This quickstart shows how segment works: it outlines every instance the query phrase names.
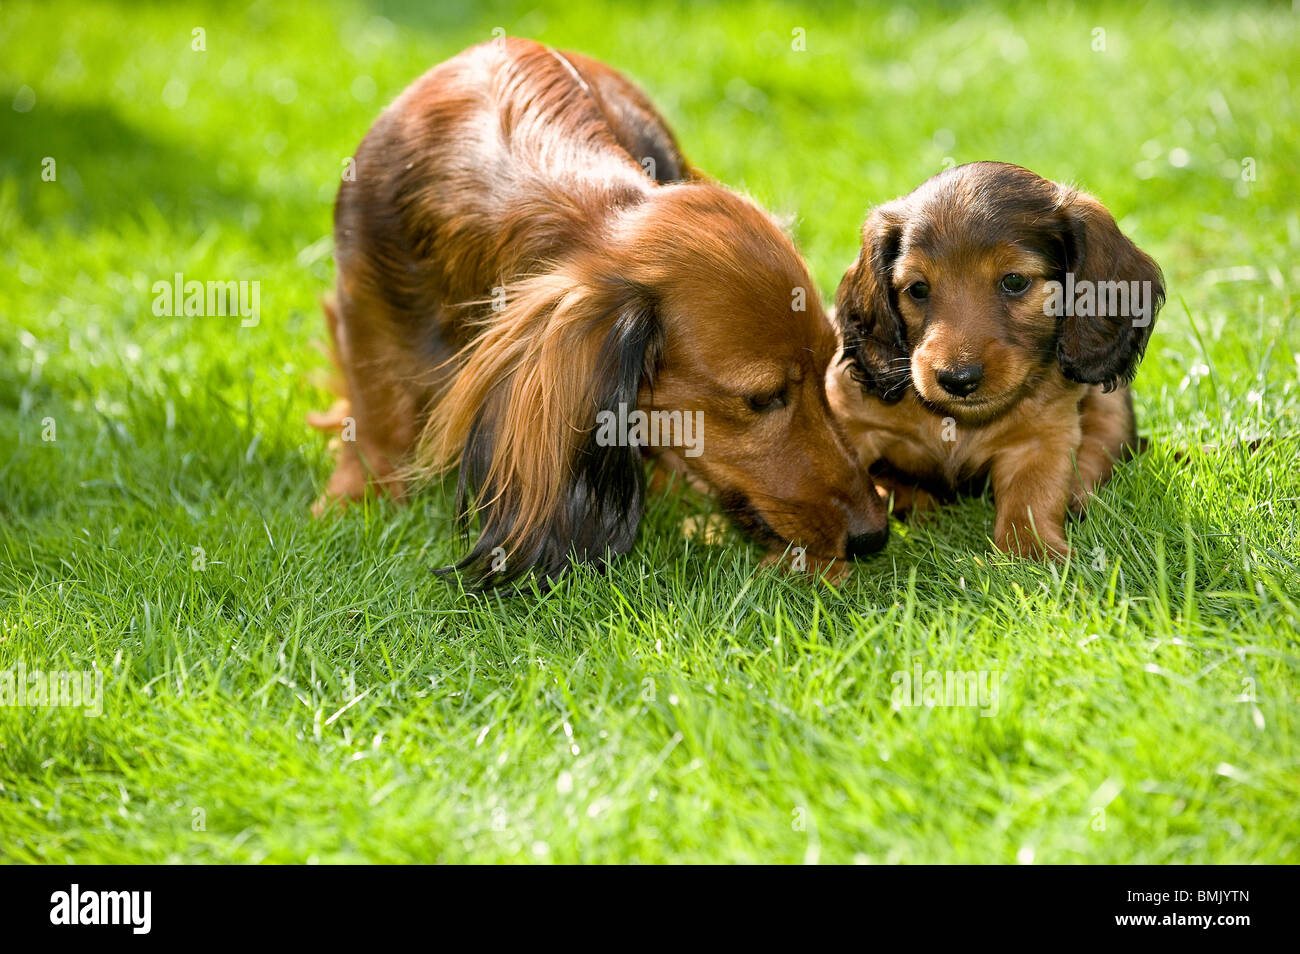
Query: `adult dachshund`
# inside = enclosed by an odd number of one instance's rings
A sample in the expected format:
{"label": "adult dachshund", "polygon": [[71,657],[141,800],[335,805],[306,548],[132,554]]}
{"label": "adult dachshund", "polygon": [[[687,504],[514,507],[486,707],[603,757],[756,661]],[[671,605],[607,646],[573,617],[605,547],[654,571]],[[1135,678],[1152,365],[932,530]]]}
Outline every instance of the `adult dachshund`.
{"label": "adult dachshund", "polygon": [[[826,371],[839,345],[805,265],[784,233],[753,203],[700,176],[685,161],[670,130],[642,93],[608,66],[522,39],[501,39],[471,48],[419,77],[377,120],[355,154],[355,178],[342,183],[335,209],[337,296],[325,308],[346,396],[313,424],[340,432],[337,466],[315,510],[362,496],[370,484],[400,499],[413,479],[459,468],[461,518],[478,515],[480,537],[459,566],[479,582],[495,586],[533,570],[549,580],[575,559],[600,562],[630,549],[643,511],[645,454],[718,494],[726,510],[773,552],[800,545],[812,561],[858,556],[884,545],[888,518],[870,480],[837,432],[825,393]],[[701,422],[691,447],[681,447],[682,422]],[[670,438],[655,442],[645,420],[664,423]],[[640,413],[632,428],[600,426],[615,416],[623,423]]]}
{"label": "adult dachshund", "polygon": [[1064,523],[1067,508],[1082,511],[1090,494],[1110,476],[1114,464],[1138,448],[1129,382],[1133,376],[1164,298],[1162,274],[1156,263],[1121,233],[1109,212],[1095,198],[1006,163],[978,162],[944,171],[907,196],[874,209],[863,228],[861,252],[838,287],[836,312],[845,350],[828,377],[828,393],[852,445],[885,491],[893,492],[896,512],[925,508],[972,483],[991,479],[996,506],[995,543],[1002,550],[1028,556],[1067,556]]}

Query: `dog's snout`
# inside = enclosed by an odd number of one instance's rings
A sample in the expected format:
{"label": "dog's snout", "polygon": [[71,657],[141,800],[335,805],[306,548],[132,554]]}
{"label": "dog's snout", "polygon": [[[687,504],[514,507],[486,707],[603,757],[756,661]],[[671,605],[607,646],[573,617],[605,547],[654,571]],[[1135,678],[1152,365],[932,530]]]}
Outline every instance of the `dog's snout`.
{"label": "dog's snout", "polygon": [[879,528],[849,533],[846,541],[846,553],[849,558],[858,559],[879,551],[885,546],[889,535],[888,524]]}
{"label": "dog's snout", "polygon": [[940,386],[951,395],[962,397],[969,395],[979,387],[984,375],[982,364],[963,364],[950,369],[941,369],[936,371],[936,379]]}
{"label": "dog's snout", "polygon": [[885,547],[889,534],[888,526],[875,530],[852,535],[847,538],[846,551],[849,558],[856,559],[861,558],[877,552]]}

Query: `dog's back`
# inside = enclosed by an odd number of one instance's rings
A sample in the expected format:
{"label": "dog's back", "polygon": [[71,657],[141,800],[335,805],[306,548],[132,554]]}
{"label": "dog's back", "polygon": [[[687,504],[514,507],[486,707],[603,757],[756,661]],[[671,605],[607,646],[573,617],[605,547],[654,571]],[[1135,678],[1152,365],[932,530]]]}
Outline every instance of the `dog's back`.
{"label": "dog's back", "polygon": [[[339,466],[317,508],[362,494],[368,477],[397,497],[405,485],[394,472],[418,440],[422,419],[482,316],[499,307],[506,280],[536,270],[584,245],[611,211],[643,200],[657,178],[684,178],[689,168],[669,128],[641,92],[618,73],[584,57],[565,55],[528,39],[504,38],[475,46],[425,72],[388,107],[364,137],[335,204],[336,294],[325,302],[334,360],[342,372],[339,401],[329,413],[312,417],[315,426],[346,435],[347,421],[367,421],[354,446],[343,446]],[[643,165],[635,154],[644,148],[654,161]]]}
{"label": "dog's back", "polygon": [[[403,311],[426,315],[440,303],[488,300],[503,276],[526,272],[588,242],[594,225],[615,209],[641,201],[653,183],[622,143],[601,102],[568,58],[538,43],[520,39],[501,39],[476,46],[428,71],[392,104],[363,140],[356,159],[356,179],[342,183],[336,208],[336,244],[342,284],[367,279],[390,290]],[[655,138],[645,132],[644,112],[635,112],[642,124],[625,135],[633,144]],[[353,265],[364,269],[382,266],[383,276],[348,276]],[[673,140],[660,120],[659,145]],[[605,87],[618,87],[603,77]]]}

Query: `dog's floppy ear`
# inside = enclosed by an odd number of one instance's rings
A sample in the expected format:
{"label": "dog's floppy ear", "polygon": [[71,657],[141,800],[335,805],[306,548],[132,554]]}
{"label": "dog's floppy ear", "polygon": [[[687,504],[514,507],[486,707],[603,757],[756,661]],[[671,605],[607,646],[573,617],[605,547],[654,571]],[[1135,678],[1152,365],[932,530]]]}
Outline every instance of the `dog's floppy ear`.
{"label": "dog's floppy ear", "polygon": [[1063,374],[1072,381],[1104,385],[1108,391],[1131,380],[1145,349],[1156,316],[1165,299],[1162,273],[1155,261],[1122,234],[1110,213],[1094,196],[1062,188],[1063,234],[1065,269],[1056,353]]}
{"label": "dog's floppy ear", "polygon": [[844,345],[843,360],[850,362],[850,374],[864,389],[888,403],[895,403],[903,397],[910,381],[909,356],[905,327],[899,312],[890,274],[899,252],[902,228],[900,218],[888,207],[881,207],[872,212],[863,228],[863,244],[857,259],[844,275],[836,294],[836,319]]}
{"label": "dog's floppy ear", "polygon": [[456,567],[487,588],[509,583],[535,569],[546,586],[574,560],[600,562],[631,549],[644,506],[644,466],[638,446],[602,446],[597,437],[598,412],[630,413],[636,409],[641,383],[651,381],[662,345],[653,298],[647,288],[574,265],[521,282],[463,355],[463,364],[433,409],[422,445],[421,461],[426,472],[442,472],[459,463],[459,509],[462,525],[477,514],[480,533],[471,550]]}

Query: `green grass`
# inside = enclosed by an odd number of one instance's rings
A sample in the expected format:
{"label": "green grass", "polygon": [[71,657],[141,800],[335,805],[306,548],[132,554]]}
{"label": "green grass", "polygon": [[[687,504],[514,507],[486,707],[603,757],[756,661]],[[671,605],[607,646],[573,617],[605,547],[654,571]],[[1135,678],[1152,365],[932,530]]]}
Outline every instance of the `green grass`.
{"label": "green grass", "polygon": [[[350,861],[1294,862],[1300,859],[1298,472],[1300,220],[1294,200],[1300,138],[1298,15],[1278,4],[1118,4],[1083,13],[1062,2],[968,11],[924,3],[899,11],[759,2],[682,7],[572,0],[461,12],[425,3],[242,4],[4,3],[0,26],[0,667],[104,671],[104,713],[0,706],[0,858],[11,862]],[[991,502],[970,499],[895,534],[839,591],[756,572],[761,553],[735,534],[712,547],[685,540],[681,522],[707,505],[691,499],[657,499],[635,550],[606,577],[578,570],[544,597],[475,596],[429,573],[458,554],[447,492],[432,491],[404,510],[369,503],[336,522],[313,523],[306,508],[330,467],[325,446],[302,420],[329,397],[308,379],[325,368],[318,298],[331,283],[330,206],[342,165],[382,105],[422,70],[497,28],[592,53],[631,73],[666,111],[695,163],[786,217],[827,296],[852,257],[867,206],[907,191],[951,160],[1009,160],[1095,191],[1166,271],[1170,298],[1135,386],[1140,420],[1154,450],[1123,469],[1069,536],[1077,560],[1064,570],[1007,559],[990,549]],[[181,271],[190,279],[260,280],[262,320],[154,317],[151,284]],[[999,708],[891,708],[892,673],[923,668],[1000,672]],[[45,156],[57,160],[57,181],[40,179]]]}

